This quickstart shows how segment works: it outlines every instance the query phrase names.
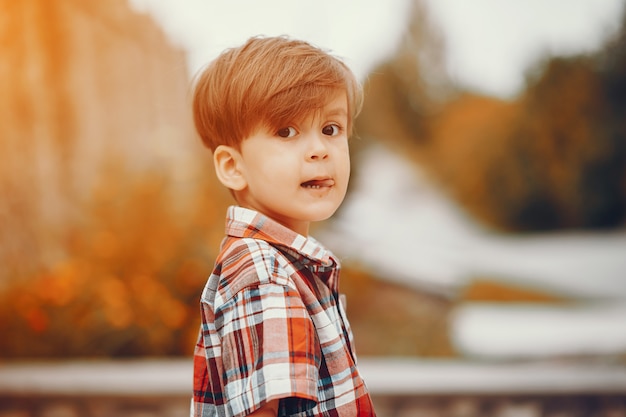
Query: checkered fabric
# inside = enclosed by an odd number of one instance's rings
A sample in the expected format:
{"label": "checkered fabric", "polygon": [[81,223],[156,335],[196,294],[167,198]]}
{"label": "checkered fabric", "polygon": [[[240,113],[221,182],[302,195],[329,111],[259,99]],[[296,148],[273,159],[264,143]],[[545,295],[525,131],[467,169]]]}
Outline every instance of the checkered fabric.
{"label": "checkered fabric", "polygon": [[312,238],[300,235],[255,211],[233,206],[228,209],[225,238],[213,271],[202,294],[201,301],[202,323],[194,357],[194,393],[191,410],[191,416],[245,416],[257,410],[270,400],[280,399],[278,416],[375,416],[370,396],[357,368],[352,335],[338,292],[339,263],[333,254]]}

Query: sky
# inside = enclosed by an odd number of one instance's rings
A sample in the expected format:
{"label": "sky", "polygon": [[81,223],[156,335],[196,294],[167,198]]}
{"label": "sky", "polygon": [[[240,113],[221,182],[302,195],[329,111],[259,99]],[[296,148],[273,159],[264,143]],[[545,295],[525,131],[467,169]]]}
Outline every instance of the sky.
{"label": "sky", "polygon": [[[411,0],[172,0],[129,0],[137,11],[149,13],[161,24],[172,42],[188,50],[190,71],[193,75],[224,49],[243,43],[248,37],[258,35],[288,35],[309,41],[342,57],[362,80],[377,63],[392,55],[405,27]],[[513,96],[523,87],[526,70],[543,54],[569,55],[595,50],[604,39],[618,28],[625,0],[424,0],[433,19],[442,31],[446,47],[446,66],[451,77],[460,85],[472,90],[504,98]]]}

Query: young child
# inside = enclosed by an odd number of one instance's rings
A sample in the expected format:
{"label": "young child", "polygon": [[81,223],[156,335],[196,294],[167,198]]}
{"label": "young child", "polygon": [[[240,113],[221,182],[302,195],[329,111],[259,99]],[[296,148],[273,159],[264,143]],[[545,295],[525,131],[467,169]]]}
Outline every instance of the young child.
{"label": "young child", "polygon": [[308,235],[310,223],[327,219],[336,211],[345,196],[350,170],[348,139],[362,100],[362,92],[352,72],[337,58],[305,42],[282,37],[254,37],[238,48],[226,50],[201,73],[196,83],[193,101],[194,120],[201,139],[212,150],[217,177],[232,193],[238,206],[228,208],[225,240],[201,297],[202,324],[194,358],[194,393],[191,416],[375,416],[370,396],[357,368],[352,335],[338,292],[339,262],[332,253]]}

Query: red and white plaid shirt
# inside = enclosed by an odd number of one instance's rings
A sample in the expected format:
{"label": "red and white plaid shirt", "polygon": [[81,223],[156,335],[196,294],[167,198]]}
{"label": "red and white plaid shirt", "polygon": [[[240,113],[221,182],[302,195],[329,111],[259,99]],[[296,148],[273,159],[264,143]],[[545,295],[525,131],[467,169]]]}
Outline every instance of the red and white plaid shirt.
{"label": "red and white plaid shirt", "polygon": [[339,264],[334,255],[312,238],[306,238],[255,211],[233,206],[228,209],[226,235],[212,274],[209,278],[201,299],[202,323],[194,357],[194,392],[191,415],[197,417],[220,416],[245,416],[257,410],[270,400],[280,399],[279,416],[375,416],[369,393],[357,369],[351,331],[338,295]]}

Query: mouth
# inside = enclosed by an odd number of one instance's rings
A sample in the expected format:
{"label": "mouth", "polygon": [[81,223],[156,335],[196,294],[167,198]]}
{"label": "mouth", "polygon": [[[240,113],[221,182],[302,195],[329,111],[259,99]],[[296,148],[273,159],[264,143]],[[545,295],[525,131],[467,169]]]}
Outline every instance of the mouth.
{"label": "mouth", "polygon": [[319,179],[315,179],[304,182],[300,184],[301,187],[309,189],[314,189],[329,188],[333,186],[334,186],[335,182],[333,179],[329,178],[321,178]]}

